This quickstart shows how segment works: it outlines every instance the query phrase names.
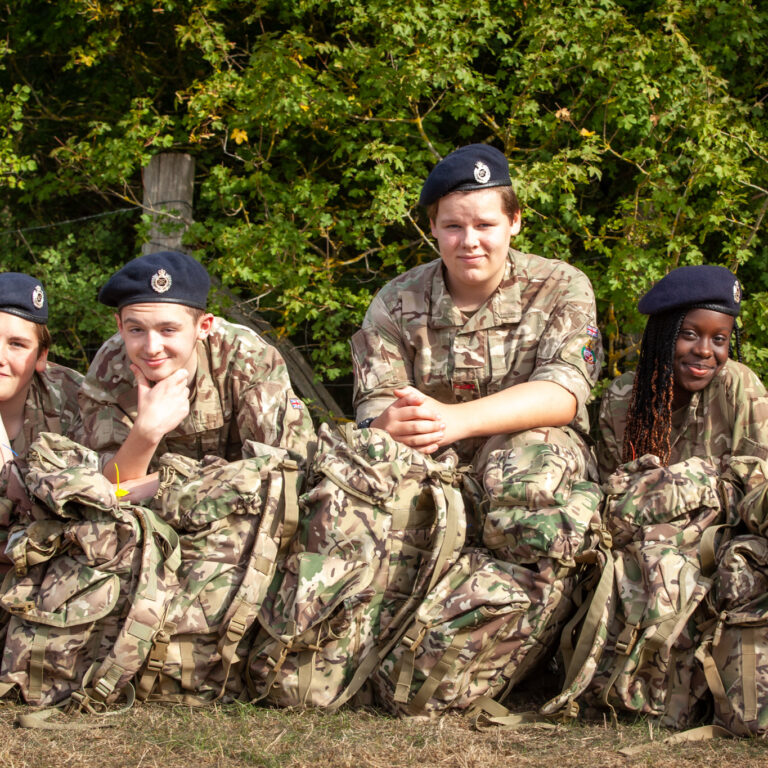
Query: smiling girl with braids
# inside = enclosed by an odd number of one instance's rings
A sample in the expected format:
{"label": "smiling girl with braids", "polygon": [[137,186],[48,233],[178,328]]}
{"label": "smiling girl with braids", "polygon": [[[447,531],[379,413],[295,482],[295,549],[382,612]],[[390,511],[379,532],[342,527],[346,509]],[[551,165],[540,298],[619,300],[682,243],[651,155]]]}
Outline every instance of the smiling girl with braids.
{"label": "smiling girl with braids", "polygon": [[[612,383],[603,398],[600,413],[601,438],[597,449],[601,475],[605,479],[621,464],[647,454],[655,454],[666,466],[693,456],[727,458],[733,455],[755,455],[768,459],[768,396],[758,377],[741,362],[739,336],[736,320],[740,309],[741,289],[738,280],[727,268],[703,265],[676,268],[656,284],[639,302],[639,311],[650,316],[642,339],[637,371],[623,374]],[[739,362],[729,358],[730,347],[734,347]]]}

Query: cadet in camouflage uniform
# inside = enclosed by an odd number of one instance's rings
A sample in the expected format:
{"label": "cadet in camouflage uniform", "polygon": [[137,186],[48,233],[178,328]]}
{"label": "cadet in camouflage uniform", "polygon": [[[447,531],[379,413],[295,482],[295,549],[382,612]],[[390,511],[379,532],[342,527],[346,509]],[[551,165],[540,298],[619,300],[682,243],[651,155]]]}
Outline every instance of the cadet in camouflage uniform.
{"label": "cadet in camouflage uniform", "polygon": [[242,458],[242,443],[248,439],[289,450],[294,458],[303,462],[315,437],[311,421],[303,402],[293,393],[285,363],[277,351],[249,329],[228,322],[205,311],[210,280],[205,269],[190,256],[177,252],[160,252],[132,260],[109,280],[99,293],[100,302],[117,307],[118,333],[106,342],[95,356],[80,393],[86,444],[100,454],[104,474],[114,483],[118,467],[120,480],[140,479],[156,467],[159,456],[168,451],[198,459],[209,453],[231,460]]}
{"label": "cadet in camouflage uniform", "polygon": [[47,431],[66,435],[76,440],[80,439],[82,427],[77,399],[77,393],[83,377],[71,369],[48,362],[47,357],[52,339],[46,324],[48,317],[48,302],[41,283],[33,277],[20,273],[2,273],[0,277],[0,414],[6,434],[0,441],[4,458],[10,458],[13,454],[23,459],[30,444],[40,432]]}
{"label": "cadet in camouflage uniform", "polygon": [[657,455],[665,466],[693,457],[715,457],[726,461],[731,455],[752,455],[768,459],[768,398],[761,382],[751,370],[741,363],[728,358],[732,331],[740,355],[738,331],[735,320],[740,310],[741,288],[735,276],[723,267],[702,265],[681,267],[672,271],[654,286],[639,302],[639,312],[650,315],[643,337],[637,371],[625,373],[614,381],[603,397],[600,414],[601,437],[597,451],[601,474],[605,479],[621,464],[647,454]]}
{"label": "cadet in camouflage uniform", "polygon": [[578,474],[585,477],[593,463],[583,435],[589,430],[585,403],[599,372],[602,353],[592,288],[586,276],[568,263],[510,249],[510,239],[520,231],[520,209],[511,184],[506,157],[488,145],[470,145],[457,150],[434,167],[423,187],[419,203],[425,205],[442,258],[414,268],[388,283],[376,296],[351,344],[355,375],[355,408],[360,425],[383,428],[399,441],[429,454],[450,445],[481,474],[490,453],[532,443],[554,443],[575,449],[582,457]]}

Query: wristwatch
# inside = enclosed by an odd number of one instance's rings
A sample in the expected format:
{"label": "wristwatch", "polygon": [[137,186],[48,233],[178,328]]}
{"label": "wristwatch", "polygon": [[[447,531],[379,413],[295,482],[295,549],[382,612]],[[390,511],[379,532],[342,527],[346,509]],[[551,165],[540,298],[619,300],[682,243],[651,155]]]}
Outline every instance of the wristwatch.
{"label": "wristwatch", "polygon": [[360,429],[369,428],[373,421],[374,421],[375,417],[370,417],[358,422],[357,427]]}

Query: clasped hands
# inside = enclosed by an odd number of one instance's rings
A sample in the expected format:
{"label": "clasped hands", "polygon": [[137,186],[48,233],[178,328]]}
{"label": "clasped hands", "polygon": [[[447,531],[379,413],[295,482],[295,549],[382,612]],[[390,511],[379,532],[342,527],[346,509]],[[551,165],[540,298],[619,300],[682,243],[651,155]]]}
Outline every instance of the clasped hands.
{"label": "clasped hands", "polygon": [[385,430],[394,439],[425,454],[430,454],[468,435],[459,405],[442,403],[422,393],[414,387],[408,386],[393,391],[397,400],[393,403],[372,422],[371,426]]}

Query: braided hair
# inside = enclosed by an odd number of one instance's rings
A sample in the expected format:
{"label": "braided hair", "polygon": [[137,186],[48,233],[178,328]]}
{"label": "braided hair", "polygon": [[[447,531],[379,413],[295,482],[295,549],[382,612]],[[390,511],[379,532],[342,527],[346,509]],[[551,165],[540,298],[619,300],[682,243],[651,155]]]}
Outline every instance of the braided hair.
{"label": "braided hair", "polygon": [[683,319],[688,311],[688,307],[650,316],[642,338],[639,359],[628,409],[623,441],[622,462],[628,462],[649,452],[657,456],[667,465],[671,452],[670,436],[672,426],[673,364],[676,343]]}
{"label": "braided hair", "polygon": [[[622,462],[629,462],[647,453],[657,455],[665,466],[669,464],[671,454],[672,406],[674,391],[674,381],[673,368],[676,343],[685,316],[691,309],[700,308],[723,312],[723,308],[715,304],[698,304],[650,315],[642,338],[640,352],[628,409],[622,449]],[[731,343],[731,356],[742,361],[739,329],[734,318],[734,330]]]}

